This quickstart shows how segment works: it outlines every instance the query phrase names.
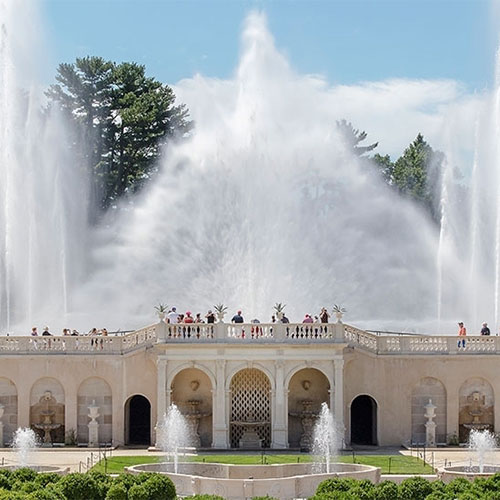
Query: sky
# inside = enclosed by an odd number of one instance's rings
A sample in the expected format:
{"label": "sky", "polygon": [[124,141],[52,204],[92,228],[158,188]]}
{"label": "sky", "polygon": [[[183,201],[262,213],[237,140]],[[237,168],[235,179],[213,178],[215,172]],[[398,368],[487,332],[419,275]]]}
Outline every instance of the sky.
{"label": "sky", "polygon": [[461,83],[469,92],[482,91],[490,86],[493,79],[493,63],[499,29],[493,1],[485,0],[208,0],[38,0],[40,6],[53,61],[45,67],[47,83],[52,83],[56,65],[60,62],[72,62],[77,56],[98,55],[117,62],[134,61],[145,65],[149,74],[166,83],[172,84],[196,74],[224,79],[232,77],[237,64],[240,47],[240,36],[246,15],[253,10],[265,12],[278,49],[285,54],[294,68],[301,74],[318,74],[333,85],[347,85],[398,78],[417,79],[450,79]]}

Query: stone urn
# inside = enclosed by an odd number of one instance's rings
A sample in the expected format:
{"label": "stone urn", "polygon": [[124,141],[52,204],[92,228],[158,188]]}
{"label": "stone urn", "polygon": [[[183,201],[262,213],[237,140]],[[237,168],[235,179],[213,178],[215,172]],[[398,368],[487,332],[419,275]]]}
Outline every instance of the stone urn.
{"label": "stone urn", "polygon": [[338,322],[341,322],[344,313],[340,311],[335,311],[334,313],[336,318]]}
{"label": "stone urn", "polygon": [[223,319],[224,321],[225,312],[216,312],[216,316],[218,320],[218,322],[222,323],[224,322]]}
{"label": "stone urn", "polygon": [[164,321],[166,315],[165,312],[157,312],[158,317],[160,322]]}

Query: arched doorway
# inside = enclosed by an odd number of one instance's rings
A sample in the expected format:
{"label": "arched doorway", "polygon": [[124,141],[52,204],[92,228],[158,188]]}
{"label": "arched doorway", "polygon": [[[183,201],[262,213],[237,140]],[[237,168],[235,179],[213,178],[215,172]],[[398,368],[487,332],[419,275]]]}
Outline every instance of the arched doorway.
{"label": "arched doorway", "polygon": [[377,445],[377,404],[373,398],[367,395],[360,395],[353,400],[351,404],[351,443],[361,445]]}
{"label": "arched doorway", "polygon": [[132,445],[150,445],[151,433],[151,405],[147,398],[141,395],[135,395],[128,399],[125,405],[125,443]]}
{"label": "arched doorway", "polygon": [[237,372],[232,378],[230,387],[231,393],[231,401],[230,440],[232,448],[269,448],[271,440],[271,385],[267,375],[258,369],[248,368]]}

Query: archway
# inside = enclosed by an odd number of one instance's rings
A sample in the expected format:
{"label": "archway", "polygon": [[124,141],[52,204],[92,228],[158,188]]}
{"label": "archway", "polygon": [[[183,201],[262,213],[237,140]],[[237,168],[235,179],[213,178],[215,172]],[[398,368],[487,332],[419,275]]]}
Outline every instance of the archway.
{"label": "archway", "polygon": [[330,398],[329,394],[330,384],[324,373],[314,368],[304,368],[297,371],[290,379],[288,386],[288,443],[291,448],[300,448],[306,450],[310,450],[312,445],[312,435],[316,417],[319,413],[323,402],[328,403]]}
{"label": "archway", "polygon": [[367,395],[360,395],[353,400],[351,404],[351,443],[361,445],[377,445],[377,404],[373,398]]}
{"label": "archway", "polygon": [[196,368],[185,368],[177,373],[174,378],[171,385],[171,401],[176,404],[187,419],[190,436],[190,446],[201,447],[210,447],[212,442],[212,384],[208,375],[200,369]]}
{"label": "archway", "polygon": [[231,393],[230,443],[232,448],[269,448],[271,439],[271,385],[269,379],[263,371],[253,368],[249,368],[238,371],[232,378],[230,387]]}
{"label": "archway", "polygon": [[151,405],[147,398],[141,395],[135,395],[128,399],[125,405],[125,443],[131,445],[150,445],[151,441]]}

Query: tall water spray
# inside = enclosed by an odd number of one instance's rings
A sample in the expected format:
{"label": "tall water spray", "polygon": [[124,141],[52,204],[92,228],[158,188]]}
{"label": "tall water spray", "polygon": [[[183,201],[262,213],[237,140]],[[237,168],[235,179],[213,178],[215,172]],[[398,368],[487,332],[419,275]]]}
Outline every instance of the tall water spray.
{"label": "tall water spray", "polygon": [[167,455],[167,457],[172,457],[174,464],[174,472],[177,473],[178,469],[179,454],[181,449],[189,446],[189,432],[187,423],[185,418],[175,404],[171,404],[164,415],[162,420],[157,426],[157,444]]}
{"label": "tall water spray", "polygon": [[487,453],[492,451],[496,448],[496,443],[494,434],[487,430],[479,430],[473,429],[470,431],[468,444],[469,450],[475,454],[478,465],[479,473],[483,473],[485,464],[485,461]]}
{"label": "tall water spray", "polygon": [[[20,39],[16,23],[24,21],[30,1],[1,0],[0,109],[0,329],[9,330],[20,324],[25,328],[33,321],[92,321],[112,327],[135,327],[150,321],[151,307],[160,297],[168,297],[170,304],[201,311],[220,301],[234,310],[242,308],[246,316],[266,319],[271,303],[285,301],[292,319],[334,302],[348,305],[352,321],[396,328],[425,323],[428,328],[439,320],[498,320],[500,288],[500,207],[498,163],[499,99],[479,113],[473,189],[468,191],[469,176],[458,182],[454,174],[458,156],[455,124],[464,122],[441,113],[448,103],[441,100],[441,84],[427,84],[438,97],[411,101],[417,83],[410,81],[404,94],[419,117],[425,115],[435,131],[448,127],[446,145],[447,169],[442,188],[441,232],[414,203],[403,199],[382,181],[375,166],[355,155],[339,134],[335,122],[345,118],[365,128],[365,111],[354,121],[345,87],[333,87],[317,77],[298,74],[276,48],[263,14],[249,15],[243,32],[241,59],[232,79],[224,81],[197,76],[175,86],[179,102],[186,103],[197,126],[190,141],[170,146],[157,176],[126,211],[120,208],[95,229],[87,224],[87,179],[72,159],[65,138],[66,125],[54,114],[39,116],[40,96],[21,63],[37,44]],[[352,95],[366,101],[366,110],[390,95],[391,117],[408,112],[390,90],[391,81],[378,85],[355,88]],[[475,275],[463,293],[464,269]],[[16,98],[20,86],[29,89],[20,100]],[[91,261],[87,262],[89,240],[93,242]],[[402,127],[400,118],[389,126]],[[408,128],[408,138],[418,131]],[[387,123],[375,117],[371,123]]]}
{"label": "tall water spray", "polygon": [[12,1],[0,0],[0,179],[0,312],[0,329],[9,331],[17,325],[27,329],[31,322],[46,322],[57,317],[60,321],[69,310],[70,291],[81,278],[85,252],[87,197],[86,181],[81,168],[72,160],[67,133],[67,126],[55,110],[43,110],[45,100],[31,69],[37,56],[36,48],[42,41],[31,36],[36,30],[36,4],[27,0]]}
{"label": "tall water spray", "polygon": [[314,428],[313,435],[313,440],[312,453],[315,459],[315,467],[320,468],[322,472],[330,473],[332,457],[337,455],[339,447],[339,434],[337,431],[334,417],[326,402],[322,402],[321,410]]}
{"label": "tall water spray", "polygon": [[38,439],[36,434],[31,428],[18,428],[13,435],[12,448],[16,451],[17,457],[17,461],[20,467],[26,467],[32,463],[30,457],[38,445]]}

